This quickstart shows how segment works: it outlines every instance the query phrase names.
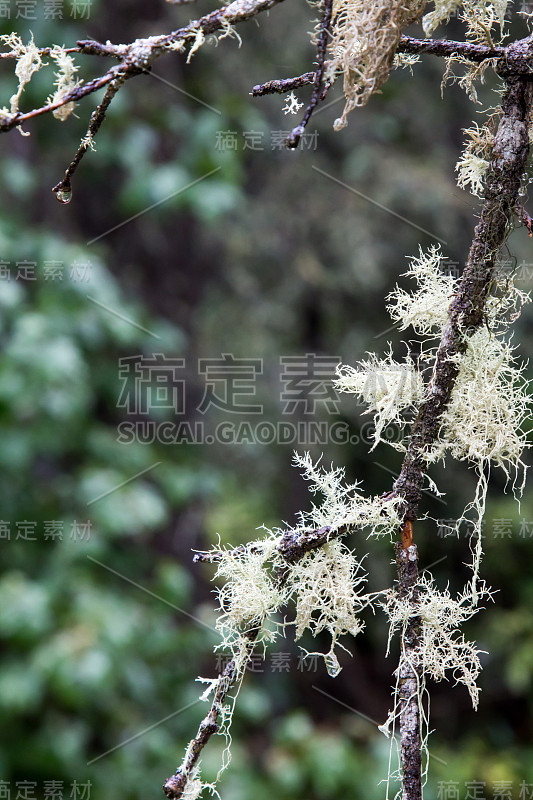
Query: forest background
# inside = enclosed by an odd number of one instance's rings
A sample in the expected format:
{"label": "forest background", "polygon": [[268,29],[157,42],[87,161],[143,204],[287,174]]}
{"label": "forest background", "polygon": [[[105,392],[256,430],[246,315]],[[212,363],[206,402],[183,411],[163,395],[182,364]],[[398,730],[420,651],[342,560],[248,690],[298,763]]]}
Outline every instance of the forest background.
{"label": "forest background", "polygon": [[[463,134],[478,112],[459,87],[450,85],[440,97],[443,64],[426,56],[413,74],[399,69],[365,108],[352,113],[348,127],[336,134],[331,127],[343,104],[338,86],[312,119],[301,148],[290,153],[280,143],[297,118],[283,113],[283,97],[251,98],[253,84],[308,71],[314,53],[307,34],[315,14],[305,2],[286,3],[240,28],[242,47],[234,37],[201,49],[188,66],[178,53],[157,61],[153,75],[136,78],[117,96],[95,146],[76,174],[72,203],[60,206],[50,190],[61,177],[85,131],[92,101],[84,99],[66,122],[42,118],[2,138],[0,246],[0,457],[3,479],[0,485],[1,796],[5,798],[115,797],[160,797],[158,787],[178,763],[204,709],[194,677],[216,675],[212,566],[192,564],[192,549],[249,540],[258,524],[274,526],[310,504],[306,486],[290,463],[294,448],[346,467],[349,479],[364,479],[369,494],[388,490],[401,456],[379,448],[370,454],[371,428],[352,398],[334,396],[328,388],[336,363],[351,363],[402,338],[386,314],[385,299],[420,248],[441,244],[451,270],[459,274],[471,239],[478,202],[454,183]],[[382,797],[390,744],[376,727],[386,719],[397,652],[385,659],[386,624],[376,616],[333,681],[317,659],[304,662],[291,639],[252,663],[233,722],[233,761],[220,786],[222,800],[340,798],[362,785],[368,800]],[[533,499],[527,489],[520,510],[495,476],[486,513],[484,577],[498,591],[493,602],[467,626],[466,635],[486,651],[479,711],[473,713],[465,687],[433,686],[430,797],[457,785],[461,797],[533,797],[533,638],[531,634]],[[203,0],[191,8],[139,2],[55,3],[63,15],[47,18],[51,2],[0,2],[0,30],[68,46],[83,37],[120,42],[173,29],[213,7]],[[446,527],[473,494],[473,477],[461,465],[437,474],[443,500],[425,495],[426,510],[434,519],[417,536],[421,567],[431,566],[440,586],[463,587],[469,555],[467,536],[445,537]],[[527,291],[533,282],[533,244],[522,231],[512,235],[506,258]],[[389,547],[368,541],[370,586],[380,590],[394,581]],[[146,442],[141,432],[190,422],[193,440]],[[25,91],[22,108],[37,107],[51,90],[51,69],[40,72]],[[524,358],[532,351],[531,310],[526,307],[513,339]],[[2,63],[0,78],[1,103],[7,103],[16,86],[11,63]],[[205,751],[203,773],[215,777],[222,743]],[[480,101],[495,104],[490,73]],[[298,441],[279,442],[271,431],[297,432]],[[462,39],[459,22],[452,20],[445,35]],[[516,22],[516,37],[527,35],[524,23]],[[100,67],[87,58],[87,76]]]}

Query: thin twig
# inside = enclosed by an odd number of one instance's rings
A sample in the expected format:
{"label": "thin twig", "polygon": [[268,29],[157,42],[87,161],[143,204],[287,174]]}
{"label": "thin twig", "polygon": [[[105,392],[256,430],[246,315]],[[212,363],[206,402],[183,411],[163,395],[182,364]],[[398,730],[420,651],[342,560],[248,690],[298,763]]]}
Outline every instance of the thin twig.
{"label": "thin twig", "polygon": [[333,0],[324,0],[324,8],[317,48],[317,69],[315,73],[313,93],[301,123],[292,130],[286,140],[286,146],[290,149],[294,149],[298,146],[301,136],[305,129],[318,102],[324,100],[331,85],[329,81],[323,88],[322,84],[325,66],[325,61],[330,30],[332,15]]}
{"label": "thin twig", "polygon": [[230,690],[245,669],[253,653],[253,646],[260,632],[260,627],[256,627],[244,634],[248,640],[246,656],[246,663],[238,670],[235,659],[232,659],[221,673],[211,706],[207,714],[200,724],[195,738],[189,743],[184,761],[174,774],[166,780],[163,786],[163,791],[170,800],[179,800],[183,795],[185,788],[203,750],[212,736],[220,730],[218,722],[224,703]]}
{"label": "thin twig", "polygon": [[450,57],[454,55],[458,55],[472,62],[479,63],[485,60],[504,57],[506,48],[502,46],[491,48],[484,45],[467,42],[461,42],[450,40],[436,40],[434,39],[422,40],[404,35],[402,35],[397,50],[399,52],[413,54],[430,54],[443,57]]}
{"label": "thin twig", "polygon": [[286,93],[301,87],[315,82],[316,78],[316,72],[312,71],[290,79],[273,80],[254,86],[250,94],[255,97],[276,93]]}
{"label": "thin twig", "polygon": [[60,202],[69,202],[72,195],[71,179],[85,154],[92,146],[92,142],[105,118],[106,112],[112,100],[125,81],[133,74],[138,74],[130,72],[120,74],[111,82],[106,91],[103,100],[92,113],[89,125],[85,136],[82,141],[74,158],[65,173],[64,177],[52,190],[56,195]]}
{"label": "thin twig", "polygon": [[77,86],[63,96],[61,100],[46,104],[29,112],[18,112],[6,115],[5,118],[0,118],[0,132],[6,132],[12,129],[20,126],[24,123],[34,118],[54,111],[71,102],[77,101],[99,90],[107,85],[117,76],[118,68],[114,67],[102,76],[82,85]]}
{"label": "thin twig", "polygon": [[[304,530],[290,529],[284,532],[279,541],[277,550],[287,563],[292,563],[300,559],[307,553],[322,546],[329,541],[344,535],[351,529],[345,524],[334,529],[330,526],[324,526],[318,529]],[[193,563],[216,563],[224,557],[224,551],[206,551],[196,553],[193,558]],[[261,547],[257,545],[241,545],[231,550],[232,554],[247,553],[253,554],[261,551]]]}
{"label": "thin twig", "polygon": [[[20,55],[15,51],[8,51],[10,52],[0,53],[0,60],[5,59],[17,59]],[[42,57],[49,56],[54,49],[53,47],[45,47],[43,48],[36,48],[36,52]],[[83,50],[79,47],[73,47],[64,49],[64,53],[69,54],[79,53]]]}
{"label": "thin twig", "polygon": [[[430,54],[445,57],[449,57],[453,55],[460,55],[464,58],[477,63],[489,59],[500,58],[505,55],[505,47],[496,47],[492,49],[483,45],[459,42],[448,40],[421,40],[403,35],[396,51],[413,54]],[[251,92],[252,97],[275,93],[285,93],[308,84],[315,83],[317,76],[317,71],[312,71],[293,78],[273,80],[254,86]]]}

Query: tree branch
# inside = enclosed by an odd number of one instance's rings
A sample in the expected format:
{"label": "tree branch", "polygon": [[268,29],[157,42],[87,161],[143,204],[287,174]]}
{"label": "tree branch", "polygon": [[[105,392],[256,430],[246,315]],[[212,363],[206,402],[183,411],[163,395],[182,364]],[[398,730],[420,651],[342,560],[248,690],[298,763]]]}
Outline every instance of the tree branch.
{"label": "tree branch", "polygon": [[298,146],[301,136],[307,125],[318,102],[324,99],[332,83],[328,82],[323,88],[322,84],[325,66],[325,61],[332,17],[333,0],[324,0],[324,8],[317,48],[317,69],[315,73],[313,91],[311,99],[300,124],[293,129],[287,138],[286,144],[289,149],[294,149]]}
{"label": "tree branch", "polygon": [[530,82],[510,77],[502,102],[502,115],[494,140],[491,159],[488,168],[484,203],[458,290],[449,308],[449,317],[438,349],[433,375],[426,392],[426,397],[411,428],[410,440],[399,476],[394,484],[394,492],[403,498],[405,505],[405,518],[414,521],[417,517],[425,467],[425,456],[432,443],[437,440],[441,421],[448,405],[459,369],[456,356],[465,352],[468,338],[483,324],[484,309],[494,272],[496,256],[504,243],[518,202],[518,194],[529,151],[528,125],[531,111],[533,88]]}
{"label": "tree branch", "polygon": [[272,80],[265,83],[254,86],[250,94],[255,97],[269,94],[278,93],[282,94],[315,82],[316,78],[316,71],[304,73],[300,76],[292,78],[279,80]]}
{"label": "tree branch", "polygon": [[[417,547],[412,543],[412,522],[417,518],[426,461],[424,456],[438,437],[440,425],[457,378],[459,366],[456,356],[465,352],[469,338],[483,323],[485,306],[494,273],[496,257],[506,239],[518,202],[518,194],[529,151],[529,125],[533,100],[533,87],[530,81],[507,75],[507,88],[502,100],[502,115],[494,139],[491,159],[488,167],[484,203],[458,290],[449,306],[449,316],[437,353],[433,375],[426,392],[426,396],[412,425],[410,439],[399,477],[394,484],[393,491],[403,499],[405,515],[401,543],[396,543],[396,557],[400,597],[407,597],[413,610],[402,641],[402,654],[398,670],[401,741],[402,793],[403,800],[421,800],[422,791],[419,684],[422,677],[417,660],[421,634],[419,620],[416,614],[418,567]],[[502,61],[501,70],[504,74],[510,68],[507,58]],[[516,54],[511,47],[505,49],[512,59]]]}
{"label": "tree branch", "polygon": [[[418,552],[413,537],[413,522],[417,519],[428,450],[438,439],[442,419],[450,401],[459,370],[457,355],[465,353],[469,337],[483,324],[485,307],[494,273],[496,257],[507,237],[513,216],[518,208],[518,194],[529,151],[529,125],[533,100],[533,86],[529,79],[529,59],[532,40],[528,38],[505,48],[485,48],[477,45],[460,47],[454,42],[421,43],[402,36],[403,52],[426,52],[448,56],[457,53],[474,61],[497,58],[497,71],[506,81],[506,90],[502,100],[502,113],[494,140],[487,175],[484,202],[459,287],[449,307],[449,315],[436,356],[433,375],[411,429],[409,442],[400,473],[389,496],[403,499],[404,520],[401,529],[401,541],[395,544],[399,597],[408,600],[413,611],[402,636],[402,653],[397,671],[401,746],[402,796],[404,800],[422,800],[420,684],[423,679],[418,657],[421,640],[421,623],[417,612],[418,590]],[[314,531],[286,531],[277,547],[288,563],[296,561],[311,550],[346,532],[344,528],[331,532],[329,525]],[[295,80],[309,80],[307,75],[287,82],[273,82],[255,88],[257,94],[286,89]],[[195,555],[195,561],[217,560],[217,553]],[[168,797],[178,800],[182,793],[168,793],[169,781],[164,787]],[[314,77],[315,97],[321,78],[318,71]],[[198,747],[204,747],[205,734],[199,730]],[[524,214],[524,219],[530,230],[530,219]],[[282,572],[277,579],[282,582],[286,575]]]}
{"label": "tree branch", "polygon": [[488,59],[500,58],[504,56],[507,48],[505,47],[499,47],[491,48],[484,45],[467,42],[461,42],[450,40],[438,40],[432,39],[422,40],[402,35],[397,52],[413,54],[430,54],[443,57],[450,57],[457,54],[467,60],[478,63]]}
{"label": "tree branch", "polygon": [[[397,672],[398,686],[398,702],[400,709],[400,756],[402,768],[402,800],[422,800],[421,738],[420,723],[420,696],[419,687],[422,676],[418,661],[418,650],[421,634],[421,618],[412,614],[402,635],[401,648],[402,652]],[[407,598],[414,609],[418,599],[418,555],[416,546],[412,544],[405,549],[403,542],[396,542],[395,548],[398,582],[398,593],[400,598]]]}
{"label": "tree branch", "polygon": [[[167,34],[138,39],[127,45],[104,44],[91,40],[79,40],[76,48],[67,48],[66,53],[76,53],[116,58],[120,62],[100,77],[89,82],[75,87],[57,102],[45,104],[28,112],[3,113],[0,117],[0,132],[7,132],[37,117],[54,111],[69,103],[78,101],[112,83],[103,100],[92,114],[87,134],[65,174],[63,180],[52,189],[61,202],[68,202],[71,195],[71,178],[104,120],[106,111],[117,92],[128,78],[149,72],[155,60],[165,53],[183,49],[192,42],[191,54],[204,37],[222,30],[230,31],[232,25],[248,20],[257,15],[272,8],[284,0],[236,0],[228,5],[219,8],[184,27]],[[49,55],[52,48],[41,48],[40,55]],[[1,58],[15,58],[15,53],[0,54]]]}
{"label": "tree branch", "polygon": [[91,115],[90,123],[85,136],[81,143],[75,156],[65,173],[64,177],[52,190],[60,202],[65,203],[69,203],[72,195],[71,179],[87,150],[91,149],[93,140],[105,118],[106,112],[112,100],[124,82],[134,74],[138,74],[137,71],[130,70],[130,71],[117,75],[109,85],[102,101]]}
{"label": "tree branch", "polygon": [[[414,54],[429,54],[444,57],[450,57],[454,55],[458,55],[467,60],[477,63],[492,59],[504,59],[508,48],[503,46],[491,48],[484,45],[467,42],[462,42],[450,40],[420,39],[402,35],[396,52]],[[274,93],[286,93],[306,85],[315,83],[317,79],[317,71],[312,71],[293,78],[274,80],[254,86],[251,92],[252,96],[261,96]],[[529,66],[522,64],[519,72],[530,71]]]}
{"label": "tree branch", "polygon": [[[242,674],[253,652],[253,647],[261,628],[257,627],[242,634],[248,639],[244,665],[239,672],[235,659],[231,660],[219,677],[219,682],[209,712],[200,724],[196,737],[189,744],[184,762],[172,776],[163,784],[163,790],[170,800],[180,800],[201,753],[213,734],[219,731],[218,720],[224,702],[230,689]],[[333,531],[329,525],[313,531],[287,531],[281,538],[278,549],[288,563],[294,563],[310,551],[347,532],[347,526],[342,526]],[[197,553],[192,560],[196,563],[203,562],[212,563],[221,560],[223,553],[219,551],[202,553]],[[280,569],[275,579],[279,586],[283,586],[288,571]],[[232,552],[254,552],[254,545],[235,548]]]}
{"label": "tree branch", "polygon": [[[166,780],[163,786],[163,791],[170,800],[178,800],[182,797],[188,781],[197,763],[202,751],[212,736],[219,731],[218,720],[224,703],[231,688],[240,675],[234,658],[227,665],[219,677],[219,680],[211,706],[207,714],[200,724],[195,738],[189,743],[184,761],[174,774]],[[261,628],[255,628],[245,634],[249,648],[247,654],[246,666],[252,654],[254,644]]]}
{"label": "tree branch", "polygon": [[61,100],[53,103],[48,103],[40,107],[28,112],[18,112],[0,117],[0,132],[7,132],[34,118],[51,112],[71,102],[79,100],[101,89],[111,82],[118,74],[120,68],[114,67],[102,76],[82,85],[76,87],[63,96]]}
{"label": "tree branch", "polygon": [[[345,534],[349,531],[349,527],[344,525],[332,530],[331,526],[324,526],[315,530],[301,531],[293,529],[286,531],[280,539],[277,550],[288,563],[294,563],[307,553],[322,546],[326,543]],[[215,563],[223,557],[223,551],[197,552],[193,558],[193,563]],[[242,545],[233,549],[231,553],[253,553],[261,550],[257,545]]]}

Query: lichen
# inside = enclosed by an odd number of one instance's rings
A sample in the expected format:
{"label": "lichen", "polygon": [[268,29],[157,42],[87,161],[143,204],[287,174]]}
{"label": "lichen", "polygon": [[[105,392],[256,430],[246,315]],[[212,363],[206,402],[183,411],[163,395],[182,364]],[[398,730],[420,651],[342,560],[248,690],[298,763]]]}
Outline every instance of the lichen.
{"label": "lichen", "polygon": [[457,183],[459,187],[465,190],[469,190],[473,195],[478,196],[482,194],[484,186],[483,182],[489,163],[487,160],[473,154],[469,152],[465,152],[456,166],[458,174]]}
{"label": "lichen", "polygon": [[475,644],[466,640],[459,628],[480,610],[479,598],[489,599],[493,595],[484,582],[477,586],[475,592],[470,582],[454,600],[448,588],[441,591],[437,589],[433,577],[422,576],[415,587],[416,599],[401,597],[395,592],[390,593],[382,605],[389,619],[389,632],[388,653],[394,635],[399,634],[402,641],[409,621],[415,619],[420,631],[419,641],[411,657],[418,671],[436,681],[453,678],[455,682],[466,685],[474,708],[478,706],[479,690],[477,679],[481,670],[480,653]]}
{"label": "lichen", "polygon": [[82,139],[79,146],[95,152],[96,148],[94,144],[94,137],[92,133],[88,132]]}
{"label": "lichen", "polygon": [[421,16],[426,0],[379,0],[369,3],[364,0],[333,0],[332,16],[334,21],[328,50],[329,58],[325,65],[325,79],[332,82],[339,75],[343,76],[346,103],[342,116],[335,121],[334,128],[338,131],[347,124],[347,114],[356,107],[364,105],[373,93],[378,91],[387,79],[392,68],[395,52],[404,28]]}
{"label": "lichen", "polygon": [[460,188],[468,190],[476,196],[481,196],[484,188],[484,178],[489,164],[490,154],[492,149],[493,135],[487,125],[480,127],[477,123],[472,127],[464,130],[467,140],[466,145],[461,157],[456,166],[458,174],[457,183]]}
{"label": "lichen", "polygon": [[286,601],[286,591],[280,590],[272,573],[278,540],[273,536],[269,536],[264,539],[249,543],[245,548],[222,548],[215,578],[221,578],[223,582],[218,592],[220,614],[216,624],[223,636],[224,646],[234,651],[240,649],[242,641],[242,634],[256,628],[263,628],[258,641],[271,639],[273,634],[262,627],[266,619],[272,617]]}
{"label": "lichen", "polygon": [[400,53],[396,53],[394,57],[393,64],[394,69],[409,69],[412,75],[413,73],[413,67],[422,60],[418,54]]}
{"label": "lichen", "polygon": [[355,636],[363,630],[364,625],[357,615],[372,601],[363,591],[366,581],[366,575],[361,572],[361,565],[352,551],[339,541],[333,541],[303,557],[296,568],[292,569],[290,575],[290,588],[296,604],[296,616],[294,622],[296,629],[296,639],[300,639],[307,629],[315,636],[325,630],[331,635],[331,648],[324,658],[334,664],[334,651],[339,638],[347,633]]}
{"label": "lichen", "polygon": [[401,429],[407,424],[402,412],[417,407],[423,396],[424,388],[422,377],[409,357],[402,363],[396,362],[390,354],[386,359],[378,359],[374,354],[370,354],[370,358],[360,362],[356,368],[346,365],[340,365],[337,369],[337,378],[334,385],[338,391],[352,393],[356,395],[368,405],[367,414],[373,413],[374,427],[372,451],[380,441],[386,441],[398,449],[403,449],[404,445],[400,442],[389,441],[383,438],[383,432],[387,425],[395,422]]}
{"label": "lichen", "polygon": [[505,16],[509,0],[456,0],[434,0],[435,9],[424,16],[423,21],[424,32],[429,37],[439,25],[447,23],[452,15],[458,12],[460,17],[466,24],[466,37],[470,40],[492,44],[491,34],[497,25],[502,35],[505,22]]}
{"label": "lichen", "polygon": [[[336,131],[347,125],[347,115],[355,108],[365,105],[373,94],[379,91],[388,78],[392,67],[405,66],[412,68],[418,57],[396,53],[403,29],[421,18],[425,34],[429,37],[439,25],[447,23],[452,15],[457,14],[466,26],[466,40],[494,45],[493,37],[499,42],[504,34],[507,0],[434,0],[434,9],[428,12],[426,0],[378,0],[370,4],[364,0],[333,0],[331,32],[324,75],[327,82],[332,82],[342,75],[345,100],[344,113],[333,123]],[[466,73],[457,79],[473,101],[478,101],[474,81],[482,79],[489,62],[473,66],[455,54],[448,62],[448,70],[444,79],[455,78],[451,70],[453,63],[465,63]],[[320,22],[311,37],[316,44]]]}
{"label": "lichen", "polygon": [[300,103],[297,98],[292,91],[286,98],[286,103],[282,110],[286,114],[295,114],[303,107],[303,103]]}
{"label": "lichen", "polygon": [[[286,532],[304,536],[307,531],[327,527],[332,535],[341,528],[344,535],[349,529],[366,530],[371,535],[393,534],[400,526],[399,502],[396,498],[366,497],[358,490],[358,484],[345,484],[343,468],[325,470],[307,454],[295,456],[295,464],[300,467],[313,495],[321,494],[321,502],[311,504],[310,510],[298,513],[297,526],[268,530],[266,536],[239,547],[217,549],[218,567],[214,578],[223,581],[218,589],[219,613],[216,624],[223,640],[219,649],[231,652],[236,663],[235,670],[238,676],[246,665],[252,633],[255,644],[265,647],[290,624],[295,625],[297,639],[308,629],[314,636],[326,629],[331,635],[330,656],[340,637],[347,633],[356,635],[363,627],[355,615],[369,603],[369,597],[362,592],[364,581],[360,559],[339,540],[330,541],[291,564],[287,563],[280,549],[280,544]],[[295,603],[296,613],[293,622],[277,619],[278,612],[291,601]],[[280,570],[286,570],[285,581],[279,582]],[[208,688],[208,692],[215,687],[213,682]]]}
{"label": "lichen", "polygon": [[523,368],[516,362],[511,344],[496,335],[487,327],[482,327],[469,338],[465,353],[456,357],[459,370],[449,403],[444,414],[438,439],[427,453],[427,462],[443,459],[447,452],[455,459],[469,461],[481,466],[490,462],[502,468],[506,475],[522,473],[522,486],[525,476],[525,466],[522,461],[522,455],[527,443],[527,436],[522,427],[530,412],[530,399],[527,391],[528,383],[523,374]]}
{"label": "lichen", "polygon": [[369,535],[381,536],[385,535],[392,536],[397,532],[401,521],[399,509],[400,501],[396,498],[385,499],[381,496],[367,497],[359,490],[361,483],[345,484],[345,470],[341,467],[325,469],[313,461],[309,453],[294,455],[294,464],[302,470],[303,477],[310,483],[310,492],[314,495],[322,495],[322,502],[318,504],[313,503],[310,510],[298,514],[300,529],[319,528],[327,525],[334,531],[343,526],[367,530]]}
{"label": "lichen", "polygon": [[19,35],[14,32],[0,36],[0,43],[7,48],[12,57],[16,58],[15,74],[18,79],[19,83],[17,90],[10,99],[10,110],[12,114],[19,112],[19,102],[25,87],[29,82],[34,74],[39,71],[44,64],[39,50],[35,44],[32,36],[26,46]]}
{"label": "lichen", "polygon": [[387,309],[393,321],[402,330],[412,327],[419,335],[433,338],[441,332],[448,319],[448,308],[457,286],[457,278],[443,271],[444,257],[439,246],[431,246],[426,254],[419,248],[419,257],[410,257],[410,267],[403,275],[416,280],[417,288],[416,292],[408,292],[397,286],[387,297],[388,302]]}
{"label": "lichen", "polygon": [[16,115],[11,113],[7,107],[3,106],[5,107],[0,108],[0,127],[9,125],[12,121]]}
{"label": "lichen", "polygon": [[[55,92],[48,99],[48,103],[54,103],[62,102],[67,95],[81,83],[76,79],[76,75],[78,68],[75,64],[73,58],[65,52],[64,48],[55,45],[50,52],[50,56],[56,63],[58,70],[55,74]],[[72,101],[59,107],[53,111],[53,116],[61,121],[65,121],[74,110],[76,104]]]}
{"label": "lichen", "polygon": [[197,766],[189,773],[182,796],[182,800],[196,800],[201,794],[204,787],[203,783],[199,778],[199,767]]}

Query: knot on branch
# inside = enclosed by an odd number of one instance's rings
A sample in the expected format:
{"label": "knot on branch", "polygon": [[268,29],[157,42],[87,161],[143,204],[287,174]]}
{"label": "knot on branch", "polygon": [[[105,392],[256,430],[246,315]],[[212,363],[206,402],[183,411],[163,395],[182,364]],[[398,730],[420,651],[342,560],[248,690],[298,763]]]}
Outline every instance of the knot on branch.
{"label": "knot on branch", "polygon": [[332,533],[337,536],[346,531],[346,526],[333,530],[331,526],[324,526],[318,529],[302,532],[291,530],[285,532],[280,541],[277,549],[287,562],[292,563],[300,559],[308,552],[321,546],[329,541]]}
{"label": "knot on branch", "polygon": [[0,111],[0,131],[8,131],[12,128],[14,123],[17,118],[18,114],[5,111]]}
{"label": "knot on branch", "polygon": [[187,781],[187,777],[180,766],[175,774],[166,780],[163,786],[163,790],[166,796],[172,800],[177,800],[181,797]]}
{"label": "knot on branch", "polygon": [[531,36],[510,44],[505,47],[503,56],[498,60],[496,68],[497,74],[508,82],[521,77],[533,76],[533,55],[532,51],[533,41],[533,37]]}
{"label": "knot on branch", "polygon": [[136,69],[139,73],[150,69],[154,58],[157,41],[157,36],[144,39],[138,39],[128,46],[126,56],[124,60],[124,64],[130,74]]}
{"label": "knot on branch", "polygon": [[206,722],[205,720],[200,723],[199,732],[204,735],[210,736],[219,732],[219,727],[217,723],[213,721]]}

